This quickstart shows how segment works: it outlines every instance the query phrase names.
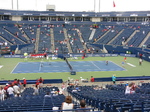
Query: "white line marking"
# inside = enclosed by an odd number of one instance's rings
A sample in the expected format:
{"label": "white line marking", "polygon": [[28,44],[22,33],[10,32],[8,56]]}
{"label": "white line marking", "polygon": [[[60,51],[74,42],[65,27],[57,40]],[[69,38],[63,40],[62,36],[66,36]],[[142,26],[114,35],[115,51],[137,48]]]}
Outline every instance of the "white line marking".
{"label": "white line marking", "polygon": [[93,63],[93,61],[89,61],[100,70],[101,70],[98,66]]}
{"label": "white line marking", "polygon": [[4,67],[2,66],[4,65],[0,65],[0,68]]}
{"label": "white line marking", "polygon": [[17,67],[19,63],[17,63],[17,64],[11,72],[12,73],[16,67]]}
{"label": "white line marking", "polygon": [[129,65],[133,67],[137,67],[136,66],[130,63],[126,63]]}
{"label": "white line marking", "polygon": [[126,69],[115,63],[111,61],[110,61],[107,63],[111,62],[116,65],[120,67],[125,70],[126,70]]}
{"label": "white line marking", "polygon": [[43,65],[41,64],[43,64],[42,60],[39,67],[39,70],[40,72]]}

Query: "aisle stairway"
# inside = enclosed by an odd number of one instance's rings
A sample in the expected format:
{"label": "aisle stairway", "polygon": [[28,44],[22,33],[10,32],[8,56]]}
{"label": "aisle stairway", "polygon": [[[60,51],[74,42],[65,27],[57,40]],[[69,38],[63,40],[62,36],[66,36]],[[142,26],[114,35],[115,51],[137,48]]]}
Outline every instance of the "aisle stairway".
{"label": "aisle stairway", "polygon": [[11,45],[13,45],[13,43],[12,43],[8,40],[7,40],[2,36],[0,36],[0,38],[6,42],[7,42]]}
{"label": "aisle stairway", "polygon": [[52,53],[54,53],[55,47],[54,37],[54,33],[53,28],[50,28],[50,33],[51,37],[50,35],[51,39],[51,49]]}
{"label": "aisle stairway", "polygon": [[108,31],[99,38],[94,42],[93,41],[94,45],[96,43],[102,38],[106,35],[112,30],[110,28]]}
{"label": "aisle stairway", "polygon": [[112,40],[107,43],[109,46],[110,44],[111,43],[121,34],[124,30],[123,28]]}
{"label": "aisle stairway", "polygon": [[95,36],[96,29],[92,29],[91,36],[90,34],[89,40],[93,40],[94,34]]}
{"label": "aisle stairway", "polygon": [[[9,34],[15,38],[17,37],[8,30],[9,29],[4,28],[5,31]],[[20,38],[17,38],[18,40],[25,44],[26,44],[28,43],[24,41]]]}
{"label": "aisle stairway", "polygon": [[84,50],[86,50],[86,53],[88,53],[88,49],[86,45],[86,42],[83,40],[82,35],[79,29],[77,29],[77,32],[80,40],[83,46]]}
{"label": "aisle stairway", "polygon": [[136,33],[137,32],[139,31],[137,30],[135,30],[131,35],[125,42],[124,45],[126,45]]}
{"label": "aisle stairway", "polygon": [[30,40],[30,39],[26,33],[23,29],[19,28],[19,25],[17,26],[21,33],[23,34],[27,41],[27,43],[31,43]]}
{"label": "aisle stairway", "polygon": [[142,47],[146,41],[147,41],[150,36],[150,31],[145,38],[138,47]]}
{"label": "aisle stairway", "polygon": [[40,28],[37,28],[36,38],[35,47],[35,53],[38,53],[39,39],[40,35]]}
{"label": "aisle stairway", "polygon": [[64,36],[67,41],[68,39],[67,46],[69,53],[73,53],[70,43],[69,39],[67,35],[67,30],[64,28],[63,27]]}

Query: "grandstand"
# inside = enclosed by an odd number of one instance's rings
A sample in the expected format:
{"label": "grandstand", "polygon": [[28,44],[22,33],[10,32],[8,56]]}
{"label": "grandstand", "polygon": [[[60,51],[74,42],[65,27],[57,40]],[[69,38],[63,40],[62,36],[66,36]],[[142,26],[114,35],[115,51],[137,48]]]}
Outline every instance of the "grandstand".
{"label": "grandstand", "polygon": [[[20,97],[9,98],[0,102],[0,111],[9,112],[40,112],[61,111],[61,105],[67,95],[71,95],[75,106],[73,111],[77,111],[79,107],[79,100],[83,99],[85,100],[90,111],[105,112],[150,112],[150,106],[149,96],[150,92],[149,78],[150,48],[150,16],[149,11],[131,11],[119,12],[121,11],[106,12],[82,11],[84,12],[64,11],[34,11],[16,10],[0,9],[0,85],[4,86],[8,81],[13,82],[16,78],[23,82],[24,76],[27,80],[27,88],[21,88]],[[136,93],[125,95],[126,81],[130,82],[135,81],[140,88],[136,89]],[[39,94],[35,95],[33,94],[35,85],[39,76],[44,79],[44,86],[38,90]],[[56,94],[53,91],[62,92],[61,83],[64,82],[67,87],[64,93]],[[117,76],[116,85],[112,85],[112,81],[111,77],[114,73]],[[52,93],[54,96],[50,98],[45,98],[46,91]],[[124,66],[122,62],[124,57],[127,57],[127,61]],[[91,75],[95,78],[95,82],[90,82]],[[141,66],[139,64],[139,60],[142,56],[143,62]],[[59,110],[53,110],[53,107],[58,107]],[[28,54],[27,58],[25,58],[24,53]],[[108,65],[105,64],[107,60]]]}

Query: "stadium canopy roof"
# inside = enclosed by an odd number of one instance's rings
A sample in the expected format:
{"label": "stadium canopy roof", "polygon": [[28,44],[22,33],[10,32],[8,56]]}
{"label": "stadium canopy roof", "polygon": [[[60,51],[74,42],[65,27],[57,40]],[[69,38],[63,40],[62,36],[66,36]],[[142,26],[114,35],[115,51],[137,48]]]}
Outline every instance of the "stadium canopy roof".
{"label": "stadium canopy roof", "polygon": [[150,16],[150,11],[136,11],[132,12],[134,11],[126,12],[97,12],[99,13],[95,12],[68,12],[52,11],[26,11],[10,10],[6,10],[0,9],[0,15],[7,15],[22,16],[68,16],[72,17],[70,16],[75,17],[143,17]]}

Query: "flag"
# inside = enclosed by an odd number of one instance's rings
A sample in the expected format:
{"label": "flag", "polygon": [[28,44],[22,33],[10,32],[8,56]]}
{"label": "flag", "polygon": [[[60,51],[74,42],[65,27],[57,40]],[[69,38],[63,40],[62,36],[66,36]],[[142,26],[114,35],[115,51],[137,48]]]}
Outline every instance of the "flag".
{"label": "flag", "polygon": [[113,2],[113,7],[116,7],[114,0]]}

